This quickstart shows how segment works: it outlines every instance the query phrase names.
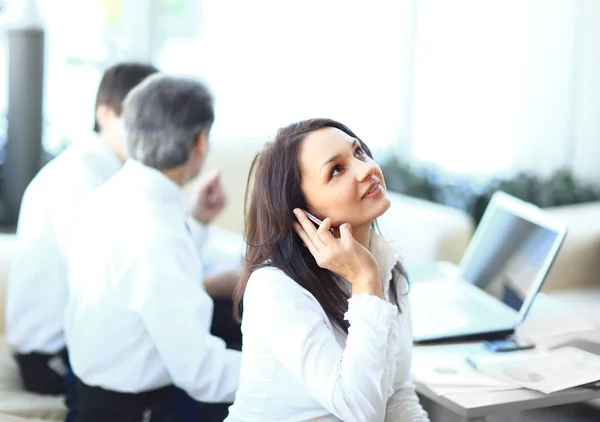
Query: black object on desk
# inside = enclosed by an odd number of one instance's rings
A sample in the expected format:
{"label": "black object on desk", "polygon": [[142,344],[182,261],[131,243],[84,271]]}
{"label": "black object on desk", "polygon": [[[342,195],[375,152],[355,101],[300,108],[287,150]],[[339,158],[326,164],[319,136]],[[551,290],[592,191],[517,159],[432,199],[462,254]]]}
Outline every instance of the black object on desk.
{"label": "black object on desk", "polygon": [[526,350],[535,348],[535,344],[527,341],[515,338],[508,338],[510,339],[488,340],[483,342],[484,347],[488,350],[492,352],[509,352],[522,350]]}

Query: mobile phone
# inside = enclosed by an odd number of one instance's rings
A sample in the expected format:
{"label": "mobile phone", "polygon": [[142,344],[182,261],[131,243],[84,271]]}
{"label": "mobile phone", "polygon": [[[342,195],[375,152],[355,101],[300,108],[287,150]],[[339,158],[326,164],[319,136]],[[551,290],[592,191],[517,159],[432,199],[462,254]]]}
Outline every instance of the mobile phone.
{"label": "mobile phone", "polygon": [[[307,211],[303,210],[308,219],[310,220],[318,226],[316,227],[320,227],[321,226],[323,222],[319,219]],[[330,228],[329,230],[332,234],[334,233],[333,228]]]}
{"label": "mobile phone", "polygon": [[533,349],[536,346],[533,343],[518,339],[504,339],[500,340],[492,340],[484,341],[484,347],[490,351],[495,352],[508,352],[513,351]]}
{"label": "mobile phone", "polygon": [[304,211],[304,212],[309,219],[317,225],[317,227],[321,227],[320,226],[323,222],[319,219],[307,211]]}

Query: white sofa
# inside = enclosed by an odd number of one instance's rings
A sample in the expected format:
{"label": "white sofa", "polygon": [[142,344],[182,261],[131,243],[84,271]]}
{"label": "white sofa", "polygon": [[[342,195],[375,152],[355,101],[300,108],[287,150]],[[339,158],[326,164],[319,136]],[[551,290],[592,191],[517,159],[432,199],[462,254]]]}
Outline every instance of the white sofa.
{"label": "white sofa", "polygon": [[546,209],[550,214],[566,223],[568,227],[568,232],[562,247],[544,285],[544,290],[549,291],[571,289],[578,287],[600,287],[600,201],[588,203],[555,207]]}
{"label": "white sofa", "polygon": [[593,322],[596,326],[600,326],[600,313],[598,305],[600,301],[600,201],[589,203],[555,207],[546,209],[548,212],[565,222],[569,229],[564,242],[543,286],[542,290],[558,300],[567,308]]}

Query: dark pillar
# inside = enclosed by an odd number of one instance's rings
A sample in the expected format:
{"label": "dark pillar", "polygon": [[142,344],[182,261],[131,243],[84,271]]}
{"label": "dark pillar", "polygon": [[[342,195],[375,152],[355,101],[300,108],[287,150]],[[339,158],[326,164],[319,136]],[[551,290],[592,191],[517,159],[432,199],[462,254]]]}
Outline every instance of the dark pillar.
{"label": "dark pillar", "polygon": [[9,223],[16,223],[23,194],[28,184],[41,167],[42,159],[42,118],[44,59],[44,30],[36,27],[29,28],[9,29],[7,33],[8,47],[8,124],[7,139],[3,172],[3,195],[7,210]]}

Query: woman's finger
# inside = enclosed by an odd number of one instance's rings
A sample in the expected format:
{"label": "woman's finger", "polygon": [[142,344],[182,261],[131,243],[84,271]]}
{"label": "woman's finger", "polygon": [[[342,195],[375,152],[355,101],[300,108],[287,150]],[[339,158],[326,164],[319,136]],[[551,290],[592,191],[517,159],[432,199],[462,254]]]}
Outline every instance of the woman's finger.
{"label": "woman's finger", "polygon": [[304,229],[304,227],[299,224],[294,222],[293,226],[296,232],[301,239],[304,243],[304,244],[315,258],[316,259],[320,258],[320,253],[318,249],[314,244],[312,240],[308,235]]}
{"label": "woman's finger", "polygon": [[319,227],[317,231],[322,240],[326,243],[329,241],[334,239],[332,226],[331,225],[331,220],[330,218],[326,218]]}
{"label": "woman's finger", "polygon": [[307,236],[311,239],[314,246],[319,247],[323,247],[324,243],[317,231],[314,225],[308,218],[303,210],[296,208],[294,210],[294,214],[304,230]]}
{"label": "woman's finger", "polygon": [[339,228],[340,238],[342,243],[346,246],[350,246],[354,241],[351,225],[347,223],[343,223]]}

